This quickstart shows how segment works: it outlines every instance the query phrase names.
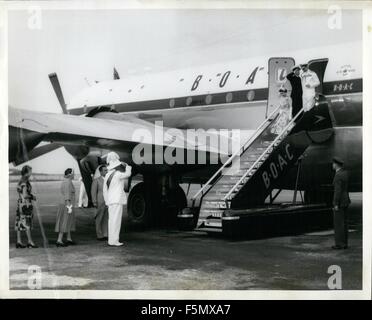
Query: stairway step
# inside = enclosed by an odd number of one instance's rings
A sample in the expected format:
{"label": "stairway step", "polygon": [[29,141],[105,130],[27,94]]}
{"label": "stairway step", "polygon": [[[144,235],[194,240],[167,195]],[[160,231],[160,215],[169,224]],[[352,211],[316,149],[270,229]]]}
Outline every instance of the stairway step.
{"label": "stairway step", "polygon": [[[231,186],[231,187],[237,183],[241,178],[241,176],[238,176],[237,179],[233,180],[233,179],[222,180],[224,179],[222,177],[221,179],[218,183],[219,186]],[[253,174],[249,174],[249,176],[245,177],[241,183],[244,184],[245,184],[252,175]]]}
{"label": "stairway step", "polygon": [[220,228],[222,228],[222,220],[220,219],[207,219],[204,223],[205,227]]}
{"label": "stairway step", "polygon": [[222,230],[222,226],[220,227],[210,227],[206,228],[208,227],[197,228],[198,231],[201,231],[211,233],[220,233],[224,230]]}
{"label": "stairway step", "polygon": [[212,209],[202,208],[200,211],[199,216],[203,217],[208,216],[214,216],[212,215],[218,216],[220,217],[223,213],[225,209],[217,209],[219,208]]}
{"label": "stairway step", "polygon": [[230,181],[237,182],[240,178],[242,176],[238,175],[226,175],[222,176],[219,180],[218,183],[223,182],[221,183],[226,182],[232,182]]}
{"label": "stairway step", "polygon": [[272,140],[264,140],[266,141],[262,141],[261,144],[262,145],[267,147],[268,146],[274,141]]}
{"label": "stairway step", "polygon": [[205,209],[200,211],[200,217],[212,217],[217,219],[221,219],[223,214],[224,210],[216,210],[214,211]]}
{"label": "stairway step", "polygon": [[218,208],[222,209],[226,209],[226,203],[223,201],[219,200],[215,200],[211,199],[211,200],[204,199],[203,202],[202,209],[209,208],[214,209]]}
{"label": "stairway step", "polygon": [[251,159],[251,158],[253,159],[257,159],[258,156],[262,155],[263,152],[257,152],[253,150],[247,150],[243,155],[243,156],[248,158]]}
{"label": "stairway step", "polygon": [[[239,176],[239,178],[243,176],[250,168],[250,167],[246,168],[242,168],[241,170],[237,170],[237,171],[233,173],[238,176]],[[248,175],[251,176],[252,176],[252,172]],[[251,170],[253,171],[256,169]]]}
{"label": "stairway step", "polygon": [[218,197],[222,198],[230,191],[232,186],[230,186],[225,188],[219,189],[221,188],[216,187],[216,190],[213,190],[213,189],[208,192],[208,195],[216,196],[220,196]]}
{"label": "stairway step", "polygon": [[223,201],[223,196],[220,194],[212,194],[211,192],[207,192],[209,193],[205,196],[203,200],[206,201]]}

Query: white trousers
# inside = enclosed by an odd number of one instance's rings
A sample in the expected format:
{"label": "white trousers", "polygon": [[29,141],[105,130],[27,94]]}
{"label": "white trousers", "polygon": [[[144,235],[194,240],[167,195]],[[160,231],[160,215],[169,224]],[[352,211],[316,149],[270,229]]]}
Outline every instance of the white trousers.
{"label": "white trousers", "polygon": [[86,192],[85,187],[83,182],[81,182],[80,186],[79,195],[78,206],[81,207],[83,206],[86,207],[88,206],[88,197]]}
{"label": "white trousers", "polygon": [[108,244],[110,245],[114,245],[118,243],[119,243],[119,239],[122,220],[123,205],[121,204],[113,204],[108,206],[109,219],[108,220]]}
{"label": "white trousers", "polygon": [[309,95],[303,95],[303,107],[305,112],[306,112],[313,108],[315,104],[315,95],[311,95],[311,94]]}

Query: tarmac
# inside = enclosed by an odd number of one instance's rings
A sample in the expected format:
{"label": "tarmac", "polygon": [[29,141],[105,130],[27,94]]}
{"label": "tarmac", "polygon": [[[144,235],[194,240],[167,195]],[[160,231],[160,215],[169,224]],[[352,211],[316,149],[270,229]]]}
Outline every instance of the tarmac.
{"label": "tarmac", "polygon": [[29,289],[28,281],[31,266],[41,268],[41,289],[118,290],[190,290],[328,290],[329,266],[340,265],[342,272],[342,290],[362,290],[362,193],[351,194],[352,204],[349,210],[350,222],[349,249],[332,251],[333,239],[333,230],[316,231],[305,234],[256,240],[241,239],[233,240],[207,234],[199,231],[186,231],[156,229],[144,231],[133,231],[128,228],[125,214],[123,220],[121,240],[126,244],[122,247],[109,247],[106,243],[97,241],[93,219],[94,209],[76,209],[77,229],[73,236],[78,245],[58,249],[54,244],[56,237],[54,226],[58,203],[60,181],[34,182],[33,187],[37,197],[33,234],[34,240],[40,247],[36,249],[15,249],[16,236],[14,230],[14,221],[17,195],[15,183],[10,183],[9,197],[10,203],[9,215],[10,245],[10,289]]}

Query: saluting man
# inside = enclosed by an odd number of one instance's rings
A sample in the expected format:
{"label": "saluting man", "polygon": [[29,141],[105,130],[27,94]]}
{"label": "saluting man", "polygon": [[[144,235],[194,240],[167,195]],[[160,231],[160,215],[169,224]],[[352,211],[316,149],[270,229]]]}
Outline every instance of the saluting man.
{"label": "saluting man", "polygon": [[107,155],[108,171],[104,179],[103,193],[105,202],[108,207],[109,216],[108,233],[108,244],[111,246],[122,246],[123,244],[119,240],[122,218],[123,207],[127,202],[126,195],[124,189],[125,182],[131,175],[131,166],[125,164],[121,162],[118,154],[114,152],[111,152]]}
{"label": "saluting man", "polygon": [[337,157],[333,157],[333,168],[336,172],[333,180],[334,192],[333,204],[334,208],[334,218],[335,240],[335,245],[331,248],[336,249],[346,249],[348,246],[348,232],[347,213],[347,209],[350,203],[350,200],[348,192],[348,172],[343,168],[344,164],[343,160]]}
{"label": "saluting man", "polygon": [[302,108],[303,106],[303,98],[302,81],[300,75],[300,71],[301,69],[299,65],[297,65],[292,68],[292,72],[287,75],[287,78],[290,83],[292,88],[291,92],[292,106],[292,117],[293,119]]}
{"label": "saluting man", "polygon": [[315,103],[315,98],[316,94],[315,89],[320,83],[319,79],[316,73],[309,69],[308,64],[304,64],[303,66],[302,64],[302,71],[300,75],[301,78],[302,88],[303,107],[305,112],[306,112],[313,108],[313,107]]}

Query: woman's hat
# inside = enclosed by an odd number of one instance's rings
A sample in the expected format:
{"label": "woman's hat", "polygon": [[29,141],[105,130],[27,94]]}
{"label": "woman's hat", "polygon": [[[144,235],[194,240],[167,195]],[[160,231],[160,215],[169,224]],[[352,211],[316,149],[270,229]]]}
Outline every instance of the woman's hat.
{"label": "woman's hat", "polygon": [[292,71],[295,71],[296,69],[300,70],[301,69],[300,65],[296,65],[292,67]]}

